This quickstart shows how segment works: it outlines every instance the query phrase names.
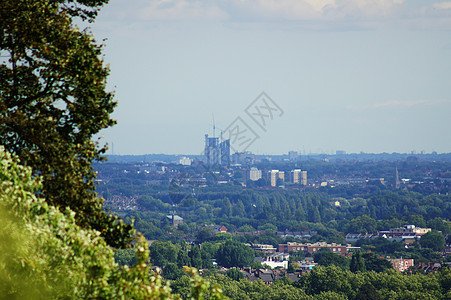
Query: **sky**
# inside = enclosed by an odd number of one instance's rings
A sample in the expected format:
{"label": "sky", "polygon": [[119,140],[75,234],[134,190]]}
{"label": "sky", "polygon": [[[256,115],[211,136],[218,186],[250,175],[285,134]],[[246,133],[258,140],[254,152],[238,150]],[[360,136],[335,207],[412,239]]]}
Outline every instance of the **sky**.
{"label": "sky", "polygon": [[341,149],[348,153],[417,152],[451,152],[451,1],[400,0],[175,0],[113,0],[102,8],[95,23],[90,25],[96,40],[105,44],[104,59],[111,69],[108,89],[114,91],[118,106],[113,116],[119,124],[102,132],[102,143],[109,143],[108,154],[202,154],[206,134],[231,138],[232,150],[253,152],[259,154],[279,154],[295,151],[302,153],[333,153]]}

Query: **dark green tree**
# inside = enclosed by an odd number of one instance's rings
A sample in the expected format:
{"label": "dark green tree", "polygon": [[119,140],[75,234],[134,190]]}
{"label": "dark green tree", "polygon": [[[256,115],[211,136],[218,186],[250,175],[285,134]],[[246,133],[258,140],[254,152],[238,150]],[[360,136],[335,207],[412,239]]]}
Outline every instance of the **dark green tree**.
{"label": "dark green tree", "polygon": [[191,262],[191,266],[197,268],[197,269],[201,269],[202,267],[202,263],[201,252],[198,245],[193,245],[190,252],[189,251],[189,255]]}
{"label": "dark green tree", "polygon": [[255,256],[253,250],[249,247],[237,241],[233,240],[228,240],[223,244],[221,245],[218,251],[216,258],[217,262],[221,265],[225,267],[236,267],[251,266],[254,260]]}
{"label": "dark green tree", "polygon": [[212,227],[208,226],[200,229],[196,235],[196,240],[194,241],[198,244],[202,244],[204,242],[209,240],[213,238],[214,234],[214,231]]}
{"label": "dark green tree", "polygon": [[244,276],[242,272],[235,268],[231,268],[226,272],[226,276],[227,276],[236,281],[240,281],[239,280],[244,278]]}
{"label": "dark green tree", "polygon": [[376,220],[366,215],[361,215],[363,216],[359,216],[356,218],[351,220],[348,224],[346,231],[352,233],[372,233],[376,232],[376,224],[377,226]]}
{"label": "dark green tree", "polygon": [[191,265],[191,260],[187,253],[187,252],[182,249],[177,254],[177,263],[178,267],[188,266],[189,268]]}
{"label": "dark green tree", "polygon": [[184,275],[184,273],[176,264],[172,263],[169,263],[163,268],[162,275],[165,279],[171,280],[175,280],[183,275]]}
{"label": "dark green tree", "polygon": [[358,252],[353,253],[351,260],[350,267],[350,271],[354,273],[359,272],[364,272],[366,269],[364,260],[360,251],[356,251]]}
{"label": "dark green tree", "polygon": [[375,253],[371,252],[367,253],[363,253],[362,256],[364,260],[365,264],[365,267],[367,271],[374,271],[380,273],[392,268],[392,264],[386,259],[378,257]]}
{"label": "dark green tree", "polygon": [[116,122],[109,117],[117,103],[113,101],[113,94],[106,91],[106,79],[109,71],[101,59],[101,48],[87,30],[80,31],[73,23],[73,18],[80,17],[84,20],[93,21],[99,8],[109,0],[54,0],[50,1],[38,0],[1,0],[0,5],[0,54],[3,62],[0,66],[0,142],[6,149],[20,158],[22,164],[33,167],[34,174],[39,174],[43,179],[43,186],[39,193],[50,204],[60,207],[63,213],[68,206],[74,211],[77,223],[85,228],[98,230],[109,244],[116,247],[127,245],[133,232],[132,226],[124,224],[120,219],[102,211],[103,200],[96,197],[94,181],[96,174],[92,167],[93,160],[101,160],[106,147],[100,147],[91,140],[100,130],[111,126]]}
{"label": "dark green tree", "polygon": [[428,248],[429,248],[435,251],[443,251],[445,247],[445,239],[442,233],[439,232],[435,230],[432,230],[421,237],[420,242],[421,247]]}
{"label": "dark green tree", "polygon": [[287,273],[294,273],[296,271],[294,266],[293,262],[290,261],[288,264]]}
{"label": "dark green tree", "polygon": [[132,266],[137,262],[135,252],[137,250],[133,249],[129,248],[130,249],[119,249],[114,253],[114,257],[116,262],[121,265],[125,265]]}
{"label": "dark green tree", "polygon": [[202,268],[203,267],[205,269],[211,269],[213,268],[213,264],[211,259],[211,255],[206,251],[203,249],[201,249]]}
{"label": "dark green tree", "polygon": [[314,256],[314,261],[320,265],[323,266],[327,266],[334,265],[339,267],[344,270],[349,270],[349,259],[343,256],[336,254],[332,253],[329,249],[325,248],[319,251],[315,252]]}
{"label": "dark green tree", "polygon": [[169,263],[175,263],[177,259],[177,249],[175,245],[168,241],[163,241],[157,240],[152,243],[149,247],[150,252],[151,264],[157,266],[162,267]]}
{"label": "dark green tree", "polygon": [[362,285],[357,294],[355,298],[357,300],[382,300],[382,298],[379,293],[374,286],[370,283],[364,283],[366,284]]}
{"label": "dark green tree", "polygon": [[231,217],[232,215],[232,206],[230,201],[227,197],[222,200],[221,216],[226,217]]}

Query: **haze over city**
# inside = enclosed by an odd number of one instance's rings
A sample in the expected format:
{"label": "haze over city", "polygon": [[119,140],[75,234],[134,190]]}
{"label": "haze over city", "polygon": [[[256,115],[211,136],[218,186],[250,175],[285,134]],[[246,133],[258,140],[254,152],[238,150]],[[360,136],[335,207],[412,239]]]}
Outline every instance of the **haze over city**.
{"label": "haze over city", "polygon": [[[335,1],[331,0],[279,1],[175,1],[113,0],[101,12],[92,29],[97,40],[105,39],[105,60],[111,66],[110,89],[115,90],[119,104],[113,116],[119,121],[117,125],[103,132],[103,141],[114,145],[115,154],[175,153],[200,154],[204,146],[204,134],[212,135],[214,113],[217,136],[239,117],[260,136],[247,150],[257,153],[278,154],[292,150],[319,153],[333,153],[337,150],[352,152],[399,152],[424,151],[450,152],[451,146],[451,95],[451,2],[437,1]],[[244,111],[263,91],[283,110],[261,129]]]}

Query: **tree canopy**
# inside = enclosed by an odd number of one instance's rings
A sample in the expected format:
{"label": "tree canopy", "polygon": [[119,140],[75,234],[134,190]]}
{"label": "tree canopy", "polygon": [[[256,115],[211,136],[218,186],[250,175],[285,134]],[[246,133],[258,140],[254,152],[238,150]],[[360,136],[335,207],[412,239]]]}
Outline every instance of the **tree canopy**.
{"label": "tree canopy", "polygon": [[91,228],[100,231],[109,244],[115,246],[124,246],[130,241],[132,227],[123,223],[117,218],[102,212],[102,200],[96,197],[94,181],[96,175],[92,167],[92,161],[101,160],[106,148],[99,146],[91,140],[101,130],[111,126],[116,122],[109,117],[117,103],[113,101],[113,93],[106,91],[106,79],[109,71],[101,59],[101,46],[97,44],[88,30],[80,30],[73,24],[73,18],[79,17],[83,20],[93,21],[99,9],[108,0],[2,0],[0,5],[0,143],[10,152],[18,156],[22,163],[33,168],[34,174],[38,174],[44,179],[40,192],[49,204],[59,206],[63,212],[67,206],[74,210],[76,222],[85,228]]}
{"label": "tree canopy", "polygon": [[217,255],[216,259],[219,264],[225,267],[238,267],[249,266],[253,263],[255,255],[251,248],[237,241],[233,240],[228,240],[220,246]]}
{"label": "tree canopy", "polygon": [[442,233],[439,232],[435,230],[434,230],[427,233],[421,237],[420,242],[421,246],[425,248],[429,248],[435,251],[443,251],[445,247],[445,239]]}

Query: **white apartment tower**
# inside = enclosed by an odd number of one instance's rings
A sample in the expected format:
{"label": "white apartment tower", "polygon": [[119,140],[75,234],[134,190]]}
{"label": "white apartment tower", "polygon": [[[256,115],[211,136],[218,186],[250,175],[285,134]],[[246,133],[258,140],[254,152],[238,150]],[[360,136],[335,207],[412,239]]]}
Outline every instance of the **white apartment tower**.
{"label": "white apartment tower", "polygon": [[257,169],[258,168],[252,167],[249,172],[249,179],[253,181],[256,181],[262,178],[262,171]]}
{"label": "white apartment tower", "polygon": [[306,186],[307,184],[307,171],[301,171],[301,185],[302,185]]}

